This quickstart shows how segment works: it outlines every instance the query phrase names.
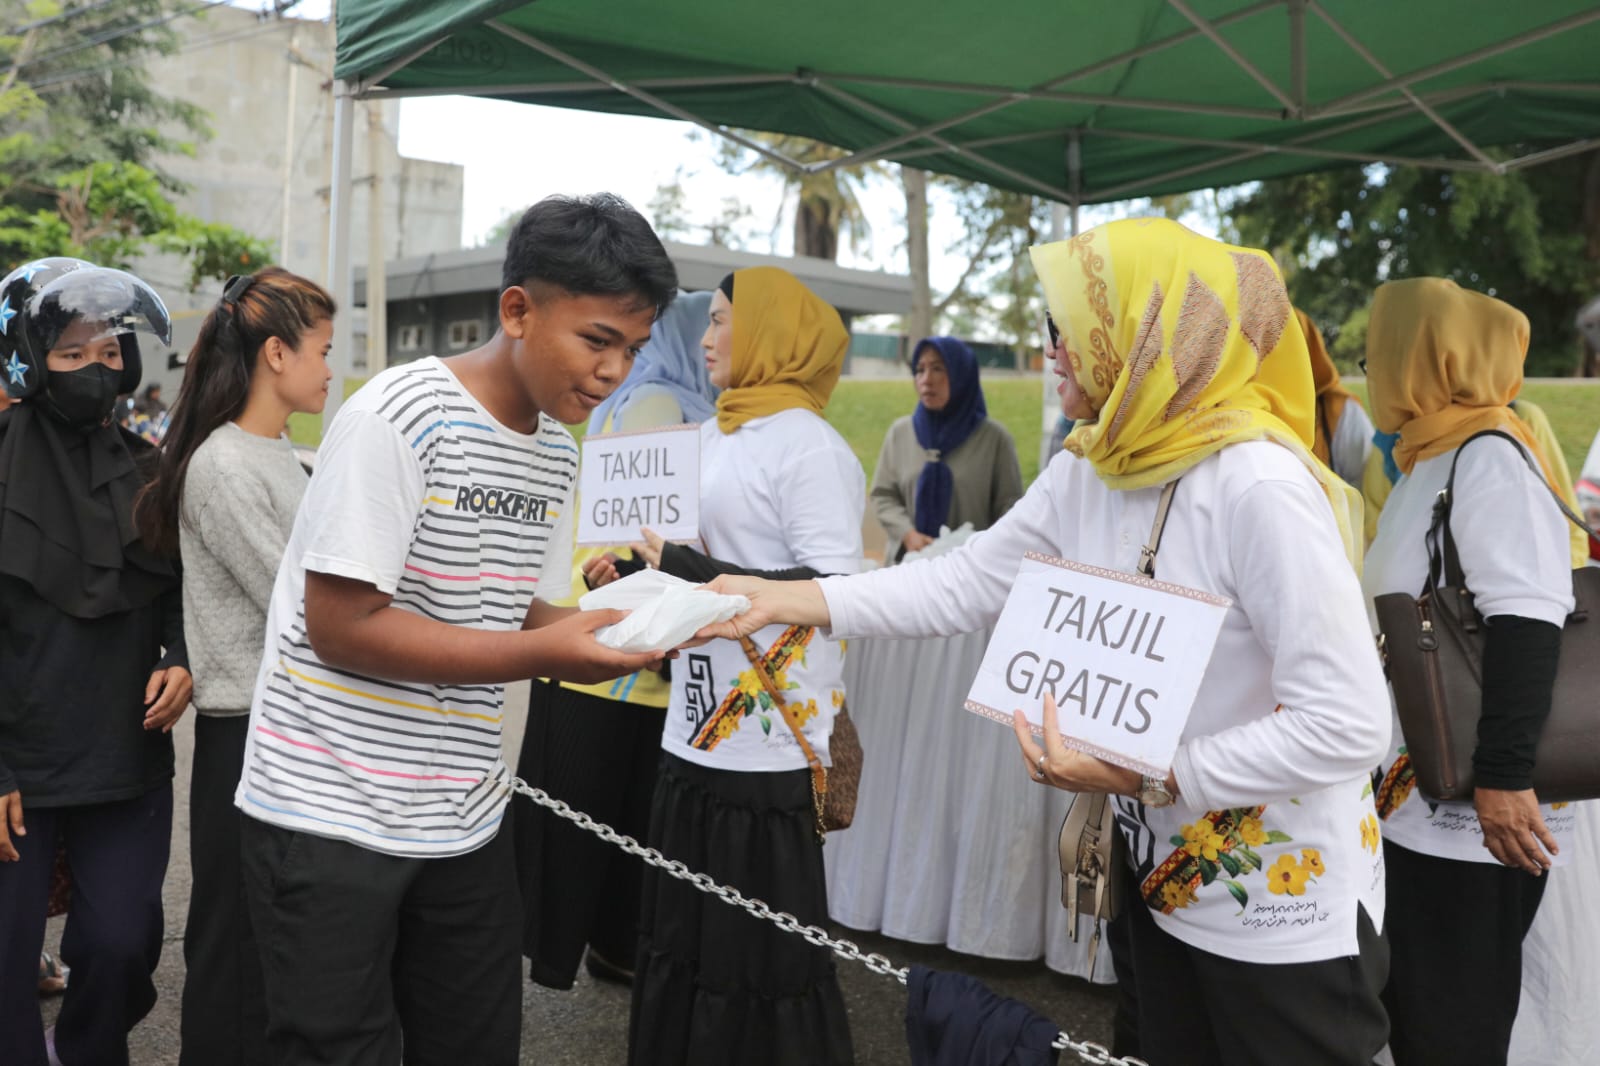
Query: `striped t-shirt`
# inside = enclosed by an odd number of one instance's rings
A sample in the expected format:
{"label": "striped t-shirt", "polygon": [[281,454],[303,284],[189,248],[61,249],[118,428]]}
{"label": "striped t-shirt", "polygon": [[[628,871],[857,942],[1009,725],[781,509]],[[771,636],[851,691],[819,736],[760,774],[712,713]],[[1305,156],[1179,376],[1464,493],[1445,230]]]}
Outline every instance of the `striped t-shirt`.
{"label": "striped t-shirt", "polygon": [[235,802],[246,814],[274,825],[352,842],[376,851],[403,856],[446,856],[468,852],[493,838],[507,805],[509,774],[501,757],[502,685],[427,685],[381,680],[324,665],[306,637],[304,594],[306,570],[362,581],[392,596],[392,605],[444,623],[490,630],[517,630],[535,596],[558,599],[569,590],[577,451],[569,432],[547,415],[535,434],[516,433],[495,421],[437,358],[381,372],[342,407],[326,437],[277,577],[268,616],[266,647],[254,694],[245,763]]}

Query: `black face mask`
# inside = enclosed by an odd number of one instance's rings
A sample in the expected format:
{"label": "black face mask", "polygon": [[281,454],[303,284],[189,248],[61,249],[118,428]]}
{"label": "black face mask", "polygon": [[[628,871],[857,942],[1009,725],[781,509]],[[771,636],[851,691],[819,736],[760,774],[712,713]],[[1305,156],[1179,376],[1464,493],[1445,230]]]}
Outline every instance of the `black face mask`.
{"label": "black face mask", "polygon": [[46,378],[46,387],[41,397],[44,409],[65,426],[81,431],[88,431],[105,423],[112,415],[122,377],[122,371],[102,364],[96,364],[73,372],[49,371]]}

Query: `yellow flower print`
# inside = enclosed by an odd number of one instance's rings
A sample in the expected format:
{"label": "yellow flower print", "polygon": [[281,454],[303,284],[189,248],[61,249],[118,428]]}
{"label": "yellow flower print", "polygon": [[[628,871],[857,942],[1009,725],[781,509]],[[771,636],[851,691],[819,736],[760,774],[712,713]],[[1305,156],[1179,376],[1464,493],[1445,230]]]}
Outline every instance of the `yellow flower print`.
{"label": "yellow flower print", "polygon": [[1305,868],[1311,876],[1321,876],[1325,874],[1326,870],[1319,850],[1307,848],[1301,851],[1302,861]]}
{"label": "yellow flower print", "polygon": [[1306,888],[1306,883],[1311,871],[1301,865],[1291,854],[1285,853],[1278,858],[1268,872],[1268,887],[1272,894],[1288,894],[1294,896],[1304,895]]}
{"label": "yellow flower print", "polygon": [[1197,900],[1193,885],[1187,880],[1174,882],[1169,882],[1163,885],[1161,891],[1163,902],[1174,909],[1183,909]]}
{"label": "yellow flower print", "polygon": [[1570,804],[1567,802],[1559,802],[1550,804],[1551,810],[1562,810]]}
{"label": "yellow flower print", "polygon": [[811,699],[802,704],[791,704],[796,720],[803,726],[819,712],[815,699]]}
{"label": "yellow flower print", "polygon": [[1185,850],[1192,856],[1205,858],[1216,862],[1220,850],[1225,846],[1226,840],[1215,832],[1215,827],[1208,822],[1204,821],[1189,825],[1185,825],[1181,827]]}
{"label": "yellow flower print", "polygon": [[1250,816],[1244,816],[1239,828],[1240,836],[1246,846],[1253,848],[1262,846],[1268,842],[1268,836],[1261,820]]}
{"label": "yellow flower print", "polygon": [[737,688],[746,695],[753,699],[757,699],[763,690],[763,685],[753,670],[748,670],[739,674],[737,681]]}
{"label": "yellow flower print", "polygon": [[831,695],[832,704],[835,709],[839,709],[843,705],[845,698],[845,693],[840,690],[832,690]]}
{"label": "yellow flower print", "polygon": [[1381,840],[1381,833],[1377,818],[1372,814],[1367,814],[1361,822],[1362,847],[1375,855],[1379,848]]}

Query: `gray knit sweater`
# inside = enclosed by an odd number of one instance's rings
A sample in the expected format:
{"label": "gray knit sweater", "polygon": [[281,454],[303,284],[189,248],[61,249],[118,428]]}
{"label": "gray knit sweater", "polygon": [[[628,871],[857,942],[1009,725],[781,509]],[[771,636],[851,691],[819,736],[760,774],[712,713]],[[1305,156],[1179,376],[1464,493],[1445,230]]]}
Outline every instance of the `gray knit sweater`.
{"label": "gray knit sweater", "polygon": [[192,456],[184,486],[180,530],[185,620],[196,708],[200,713],[223,716],[247,714],[263,654],[266,615],[279,566],[308,480],[287,438],[271,439],[252,434],[227,422],[207,438]]}

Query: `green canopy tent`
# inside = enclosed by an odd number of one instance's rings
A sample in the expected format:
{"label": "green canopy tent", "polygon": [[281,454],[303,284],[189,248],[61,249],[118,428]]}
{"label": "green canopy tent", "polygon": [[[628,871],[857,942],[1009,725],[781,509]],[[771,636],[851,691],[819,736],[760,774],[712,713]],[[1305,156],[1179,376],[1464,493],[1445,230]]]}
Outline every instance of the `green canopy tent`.
{"label": "green canopy tent", "polygon": [[[930,3],[925,0],[817,0],[783,5],[752,0],[468,0],[444,5],[415,0],[339,0],[336,14],[338,94],[330,274],[347,299],[351,100],[456,94],[688,120],[799,170],[818,170],[881,158],[1047,197],[1070,206],[1235,183],[1337,166],[1384,163],[1501,173],[1600,146],[1600,8],[1593,0],[1341,2],[1337,0],[1123,0],[1115,5],[1056,0]],[[802,135],[846,148],[845,157],[807,166],[739,136],[739,127]]]}

